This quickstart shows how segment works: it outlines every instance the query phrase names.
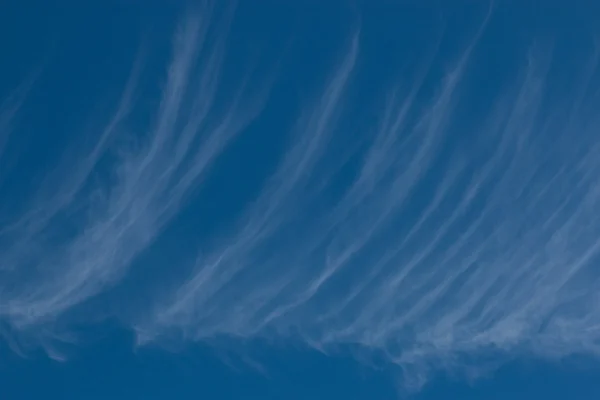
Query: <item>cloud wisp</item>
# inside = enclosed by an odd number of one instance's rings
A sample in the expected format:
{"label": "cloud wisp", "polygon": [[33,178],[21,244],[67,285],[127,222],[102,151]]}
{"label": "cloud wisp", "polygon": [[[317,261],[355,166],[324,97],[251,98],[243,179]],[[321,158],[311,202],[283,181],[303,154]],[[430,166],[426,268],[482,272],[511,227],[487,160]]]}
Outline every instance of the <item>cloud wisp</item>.
{"label": "cloud wisp", "polygon": [[[292,126],[288,146],[275,170],[232,227],[214,233],[222,239],[196,243],[198,255],[188,273],[166,296],[164,290],[125,321],[137,332],[139,345],[177,338],[194,342],[223,336],[299,340],[322,351],[347,343],[381,353],[405,370],[423,372],[431,364],[454,366],[484,351],[552,357],[580,354],[600,355],[600,216],[600,122],[589,106],[597,102],[598,48],[558,97],[552,76],[555,57],[543,47],[531,46],[511,83],[498,90],[489,106],[477,107],[478,116],[465,117],[465,108],[475,107],[467,92],[487,20],[449,70],[437,78],[432,64],[441,56],[436,53],[410,83],[393,81],[380,99],[351,96],[363,77],[361,31],[356,31],[345,43],[344,52],[313,102],[306,104]],[[134,112],[143,59],[136,64],[112,119],[101,132],[96,146],[61,181],[49,180],[54,196],[40,190],[28,211],[0,231],[0,316],[16,333],[43,330],[57,320],[68,320],[69,311],[117,285],[125,277],[138,256],[151,247],[160,249],[163,230],[184,209],[201,205],[202,193],[197,190],[223,152],[269,104],[264,93],[250,96],[244,83],[233,93],[225,110],[215,108],[228,36],[221,34],[216,44],[207,44],[209,20],[192,14],[183,21],[173,42],[173,55],[155,120],[132,149],[119,147],[124,123]],[[349,119],[357,121],[360,148],[346,153]],[[383,104],[374,120],[353,110],[366,110],[374,104]],[[76,218],[73,230],[64,233],[61,228],[69,218]],[[108,169],[108,178],[97,179],[97,170]],[[0,121],[9,120],[16,110],[13,106]]]}
{"label": "cloud wisp", "polygon": [[[146,248],[181,207],[190,191],[199,185],[215,160],[227,145],[259,112],[265,99],[253,98],[253,106],[240,108],[247,95],[241,87],[227,109],[214,116],[214,99],[219,83],[219,70],[223,55],[223,43],[204,44],[208,24],[194,14],[181,23],[174,41],[173,57],[155,121],[142,136],[135,138],[135,149],[119,146],[124,130],[123,123],[132,111],[142,60],[137,61],[114,115],[103,130],[91,152],[61,174],[61,179],[47,179],[47,186],[52,188],[52,195],[43,189],[31,202],[30,211],[7,226],[3,233],[6,242],[1,261],[3,270],[7,275],[2,287],[0,313],[8,318],[14,326],[24,328],[55,319],[73,307],[108,288],[124,276],[133,259]],[[97,178],[102,163],[109,166],[109,177],[104,180]],[[60,228],[70,221],[75,232],[65,232]],[[211,110],[214,118],[207,118]]]}

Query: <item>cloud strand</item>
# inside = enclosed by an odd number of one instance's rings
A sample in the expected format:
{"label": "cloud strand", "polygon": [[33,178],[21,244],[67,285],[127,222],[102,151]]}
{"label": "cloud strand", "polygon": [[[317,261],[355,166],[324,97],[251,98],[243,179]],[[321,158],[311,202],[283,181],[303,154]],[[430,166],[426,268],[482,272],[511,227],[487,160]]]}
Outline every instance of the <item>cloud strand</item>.
{"label": "cloud strand", "polygon": [[[248,203],[234,225],[214,233],[223,239],[197,243],[187,277],[125,319],[143,345],[179,338],[188,341],[207,341],[217,337],[296,339],[324,351],[346,343],[383,353],[389,361],[421,375],[432,364],[456,366],[463,355],[473,356],[488,350],[556,358],[578,353],[598,355],[600,342],[600,273],[597,264],[600,253],[600,141],[595,133],[600,123],[588,106],[597,100],[598,51],[597,46],[567,96],[552,97],[554,54],[542,46],[533,45],[521,64],[512,85],[500,89],[495,101],[472,124],[460,119],[460,110],[470,106],[467,85],[492,12],[442,78],[433,71],[440,45],[409,86],[395,81],[384,90],[383,107],[360,135],[365,146],[350,155],[340,150],[348,135],[343,121],[367,119],[353,108],[365,110],[381,98],[354,99],[348,94],[359,85],[363,57],[361,31],[354,32],[319,95],[298,114],[281,160],[254,200]],[[51,179],[56,195],[47,197],[44,190],[31,202],[30,210],[0,232],[0,316],[16,333],[49,332],[54,321],[68,321],[68,312],[120,284],[141,254],[160,247],[163,231],[183,211],[202,203],[202,184],[213,172],[213,165],[254,119],[268,108],[267,90],[257,95],[249,91],[250,75],[232,92],[224,111],[215,106],[227,47],[227,34],[234,17],[218,27],[218,42],[207,45],[212,15],[207,11],[187,16],[176,33],[167,78],[155,119],[135,148],[119,148],[116,136],[134,109],[143,60],[137,60],[115,112],[92,149],[61,183]],[[98,183],[93,176],[108,156],[109,178]],[[77,221],[74,232],[61,234],[60,226],[70,213]],[[8,107],[0,121],[11,121],[18,108]]]}

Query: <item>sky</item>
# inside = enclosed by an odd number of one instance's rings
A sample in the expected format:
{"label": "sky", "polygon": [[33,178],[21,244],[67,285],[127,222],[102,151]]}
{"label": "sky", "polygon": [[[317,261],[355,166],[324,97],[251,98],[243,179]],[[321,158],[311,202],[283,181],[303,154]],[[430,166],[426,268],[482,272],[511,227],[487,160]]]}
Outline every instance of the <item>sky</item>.
{"label": "sky", "polygon": [[598,399],[600,395],[600,100],[600,3],[592,1],[316,1],[192,1],[132,0],[76,1],[8,0],[0,9],[0,399],[474,399]]}

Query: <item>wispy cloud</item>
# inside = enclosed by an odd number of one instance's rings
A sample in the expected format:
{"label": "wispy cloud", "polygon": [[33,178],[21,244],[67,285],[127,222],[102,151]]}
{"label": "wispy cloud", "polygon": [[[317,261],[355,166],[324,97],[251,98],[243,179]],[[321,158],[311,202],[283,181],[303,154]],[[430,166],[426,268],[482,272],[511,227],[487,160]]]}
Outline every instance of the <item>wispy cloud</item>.
{"label": "wispy cloud", "polygon": [[[473,61],[488,26],[491,11],[464,50],[441,78],[434,67],[443,55],[436,49],[409,84],[395,77],[384,92],[384,99],[348,95],[362,83],[364,50],[360,30],[350,36],[320,95],[304,106],[294,124],[285,153],[260,192],[230,228],[216,232],[222,240],[198,241],[189,272],[167,295],[161,294],[126,318],[142,345],[178,337],[197,342],[223,335],[246,338],[273,337],[300,341],[324,351],[347,343],[383,353],[421,384],[431,365],[469,367],[465,359],[485,351],[553,357],[579,353],[598,355],[600,343],[600,275],[596,264],[600,255],[600,158],[599,119],[589,108],[597,102],[598,54],[596,47],[563,96],[555,96],[552,74],[555,58],[550,50],[535,44],[523,59],[512,84],[497,90],[491,106],[477,107],[479,115],[464,117],[464,109],[473,106],[470,72],[480,67]],[[135,148],[117,148],[125,120],[135,114],[136,95],[145,58],[139,57],[111,120],[100,131],[97,143],[60,182],[52,175],[47,181],[56,191],[41,190],[27,213],[0,232],[0,316],[14,332],[39,330],[120,282],[137,257],[153,245],[160,249],[162,231],[186,206],[197,207],[203,196],[196,191],[211,173],[216,160],[268,103],[264,92],[252,94],[249,77],[231,94],[224,110],[216,106],[232,14],[221,25],[213,23],[208,10],[187,16],[178,29],[173,45],[173,54],[156,117]],[[345,131],[349,120],[367,128],[357,133],[365,146],[352,154],[340,150],[345,141],[355,140]],[[74,233],[60,230],[64,220],[76,217]],[[111,178],[97,182],[93,174],[106,167]],[[384,104],[372,120],[366,111],[375,104]],[[8,122],[19,107],[4,112]],[[208,37],[218,36],[216,43],[208,43]]]}
{"label": "wispy cloud", "polygon": [[[429,362],[448,363],[460,354],[474,354],[483,349],[524,349],[544,356],[577,352],[596,353],[597,341],[593,307],[598,279],[592,263],[598,252],[595,221],[598,166],[594,160],[597,143],[581,117],[570,114],[566,125],[547,123],[552,114],[544,102],[552,54],[534,47],[525,61],[521,82],[501,95],[483,123],[470,134],[474,142],[443,158],[447,144],[459,124],[454,115],[466,69],[482,30],[444,79],[426,109],[415,105],[416,97],[422,102],[421,81],[405,93],[397,89],[389,99],[354,180],[334,206],[309,222],[292,218],[305,213],[313,193],[302,193],[310,186],[302,180],[328,170],[313,170],[315,156],[325,161],[337,157],[332,146],[319,153],[311,143],[321,140],[323,130],[306,128],[291,152],[301,149],[302,155],[290,165],[285,160],[275,175],[276,186],[268,186],[250,212],[248,222],[211,256],[200,261],[194,274],[156,314],[156,319],[139,329],[145,341],[162,330],[179,330],[188,339],[206,340],[220,334],[248,337],[294,332],[319,349],[349,342],[387,353],[391,360],[422,377]],[[324,92],[325,105],[357,56],[352,46],[336,80]],[[576,104],[570,111],[577,114],[585,100],[581,89],[557,108]],[[588,84],[598,65],[594,57],[581,87]],[[330,108],[318,106],[320,121]],[[337,127],[318,123],[333,133]]]}
{"label": "wispy cloud", "polygon": [[[114,115],[102,132],[94,148],[62,181],[53,179],[56,196],[41,196],[33,202],[32,212],[15,223],[7,236],[14,243],[2,259],[3,269],[13,271],[12,279],[19,279],[19,286],[3,289],[1,311],[15,326],[26,327],[54,318],[107,288],[126,272],[133,259],[153,241],[167,222],[176,214],[189,191],[199,185],[209,168],[231,139],[260,111],[265,98],[254,98],[252,107],[241,108],[246,93],[238,91],[233,102],[217,119],[207,120],[219,82],[218,72],[223,58],[224,42],[205,47],[204,41],[209,24],[208,16],[190,15],[181,25],[175,38],[173,57],[161,103],[154,123],[140,143],[139,149],[121,151],[111,168],[116,172],[108,185],[89,188],[99,161],[113,150],[115,141],[111,140],[122,122],[131,112],[143,59],[137,61]],[[68,235],[58,248],[47,240],[47,235],[65,236],[61,229],[65,211],[83,219],[77,226],[75,235]],[[200,52],[207,48],[204,61],[198,62]],[[191,98],[191,107],[186,111],[182,105]],[[225,38],[227,25],[220,34]],[[84,213],[75,213],[76,209],[85,209]]]}
{"label": "wispy cloud", "polygon": [[42,72],[42,68],[38,68],[24,81],[0,102],[0,161],[3,161],[0,165],[0,184],[2,176],[6,174],[4,162],[6,157],[7,146],[11,135],[15,129],[16,121],[22,108],[26,101],[29,93]]}

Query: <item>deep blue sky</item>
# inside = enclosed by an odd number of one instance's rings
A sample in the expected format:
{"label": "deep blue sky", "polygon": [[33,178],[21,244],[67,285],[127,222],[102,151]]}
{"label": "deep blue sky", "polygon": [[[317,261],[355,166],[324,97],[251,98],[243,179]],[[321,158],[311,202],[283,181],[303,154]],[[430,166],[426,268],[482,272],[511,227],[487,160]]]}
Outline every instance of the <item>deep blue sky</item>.
{"label": "deep blue sky", "polygon": [[[315,352],[296,349],[275,349],[251,344],[270,369],[269,374],[261,373],[233,359],[218,355],[202,346],[177,354],[148,351],[132,354],[130,341],[126,336],[117,334],[89,348],[67,363],[58,364],[41,356],[35,356],[26,360],[7,357],[3,350],[2,382],[3,398],[16,399],[50,398],[55,399],[128,399],[136,398],[155,399],[175,398],[191,399],[200,397],[214,399],[316,399],[344,398],[351,399],[397,399],[399,393],[396,382],[389,370],[375,370],[361,366],[349,357],[326,357]],[[472,400],[519,399],[543,398],[550,399],[595,399],[600,392],[600,385],[597,378],[600,368],[592,364],[560,365],[522,361],[504,367],[489,377],[472,384],[456,379],[439,377],[433,380],[428,387],[410,398],[428,400],[455,398]]]}
{"label": "deep blue sky", "polygon": [[398,399],[591,399],[600,398],[600,132],[600,3],[592,1],[237,1],[8,1],[0,7],[0,399]]}

